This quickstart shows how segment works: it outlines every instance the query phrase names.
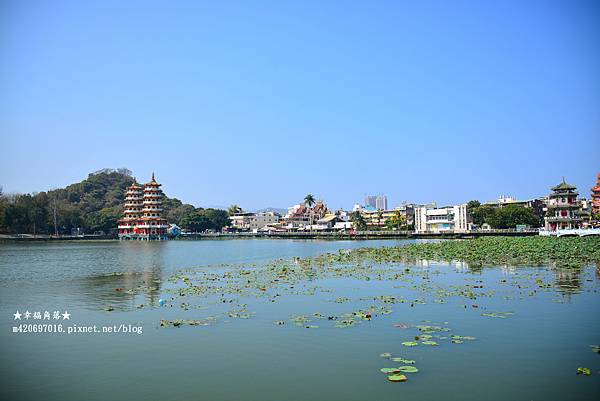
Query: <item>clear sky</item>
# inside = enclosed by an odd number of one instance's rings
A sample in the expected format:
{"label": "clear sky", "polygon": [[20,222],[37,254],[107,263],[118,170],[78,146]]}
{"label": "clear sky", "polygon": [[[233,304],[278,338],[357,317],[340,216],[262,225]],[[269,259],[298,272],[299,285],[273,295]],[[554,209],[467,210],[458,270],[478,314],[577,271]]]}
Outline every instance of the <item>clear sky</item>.
{"label": "clear sky", "polygon": [[286,207],[301,200],[309,192],[327,201],[330,207],[350,207],[367,193],[386,193],[391,207],[405,200],[443,204],[494,199],[502,193],[524,198],[544,195],[564,176],[587,197],[600,169],[600,2],[594,1],[272,1],[33,1],[1,0],[0,7],[0,183],[6,192],[29,192],[61,187],[85,178],[88,173],[106,167],[128,167],[144,183],[154,170],[166,193],[198,206],[238,204],[245,208]]}

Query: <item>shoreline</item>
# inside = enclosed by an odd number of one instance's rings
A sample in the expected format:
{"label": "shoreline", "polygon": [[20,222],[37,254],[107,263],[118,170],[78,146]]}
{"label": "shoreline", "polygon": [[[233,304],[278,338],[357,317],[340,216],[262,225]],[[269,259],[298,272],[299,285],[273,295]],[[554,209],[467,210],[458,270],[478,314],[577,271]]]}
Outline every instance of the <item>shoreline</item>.
{"label": "shoreline", "polygon": [[[280,233],[243,233],[211,234],[195,234],[173,238],[168,241],[190,241],[213,240],[258,239],[315,239],[336,241],[341,240],[366,240],[389,239],[470,239],[482,237],[519,237],[538,236],[538,231],[490,231],[485,232],[442,233],[380,232],[369,232],[352,234],[342,233],[304,233],[300,232]],[[39,242],[67,242],[86,241],[105,242],[120,241],[117,237],[111,236],[74,236],[52,237],[48,236],[24,237],[4,236],[0,237],[0,243]]]}

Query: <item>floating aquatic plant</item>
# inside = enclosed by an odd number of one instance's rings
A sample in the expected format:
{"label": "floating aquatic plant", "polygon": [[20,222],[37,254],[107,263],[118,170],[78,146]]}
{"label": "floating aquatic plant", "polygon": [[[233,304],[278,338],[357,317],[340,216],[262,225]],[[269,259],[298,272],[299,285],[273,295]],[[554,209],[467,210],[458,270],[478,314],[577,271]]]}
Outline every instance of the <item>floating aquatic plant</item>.
{"label": "floating aquatic plant", "polygon": [[584,375],[588,376],[591,375],[591,372],[589,368],[585,367],[579,367],[577,370],[577,374],[580,375]]}
{"label": "floating aquatic plant", "polygon": [[395,367],[396,368],[381,368],[380,371],[385,374],[389,374],[400,373],[401,371],[400,369]]}
{"label": "floating aquatic plant", "polygon": [[401,372],[406,373],[415,373],[419,372],[419,369],[413,366],[402,366],[398,368]]}
{"label": "floating aquatic plant", "polygon": [[394,357],[396,358],[391,358],[391,361],[396,362],[402,363],[405,364],[413,364],[416,362],[413,360],[411,360],[398,357]]}
{"label": "floating aquatic plant", "polygon": [[405,375],[397,374],[393,374],[395,375],[390,375],[388,376],[388,380],[392,382],[404,382],[408,380],[408,379]]}

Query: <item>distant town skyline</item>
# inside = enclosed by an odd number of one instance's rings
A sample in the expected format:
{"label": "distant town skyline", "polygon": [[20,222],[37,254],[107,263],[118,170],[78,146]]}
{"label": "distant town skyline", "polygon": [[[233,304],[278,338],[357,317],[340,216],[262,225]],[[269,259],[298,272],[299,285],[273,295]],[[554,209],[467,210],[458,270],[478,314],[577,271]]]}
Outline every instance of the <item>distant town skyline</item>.
{"label": "distant town skyline", "polygon": [[44,191],[82,181],[89,173],[104,168],[127,167],[144,183],[154,171],[166,194],[197,206],[238,204],[245,209],[284,208],[300,202],[308,192],[326,201],[331,208],[350,208],[367,194],[387,194],[390,209],[406,201],[452,205],[475,199],[485,202],[506,193],[522,200],[547,195],[563,176],[588,199],[600,168],[600,10],[600,3],[587,1],[557,2],[550,1],[485,3],[473,1],[444,2],[332,2],[320,4],[244,2],[218,3],[179,2],[175,4],[106,1],[89,3],[3,2],[0,6],[0,149],[0,184],[6,192]]}

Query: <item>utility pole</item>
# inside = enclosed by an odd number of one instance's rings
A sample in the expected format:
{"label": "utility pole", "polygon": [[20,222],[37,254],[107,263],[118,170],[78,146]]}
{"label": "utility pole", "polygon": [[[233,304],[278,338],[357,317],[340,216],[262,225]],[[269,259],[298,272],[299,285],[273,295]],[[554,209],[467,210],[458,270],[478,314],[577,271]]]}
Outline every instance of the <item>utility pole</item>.
{"label": "utility pole", "polygon": [[53,204],[53,216],[55,232],[55,236],[58,237],[57,222],[57,216],[56,203],[56,199],[55,197]]}

